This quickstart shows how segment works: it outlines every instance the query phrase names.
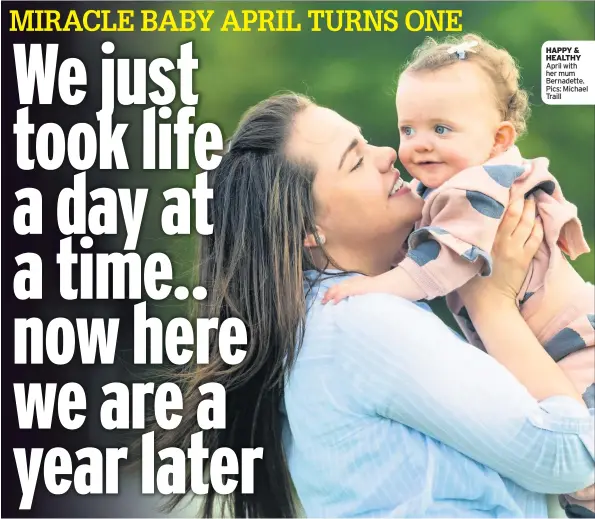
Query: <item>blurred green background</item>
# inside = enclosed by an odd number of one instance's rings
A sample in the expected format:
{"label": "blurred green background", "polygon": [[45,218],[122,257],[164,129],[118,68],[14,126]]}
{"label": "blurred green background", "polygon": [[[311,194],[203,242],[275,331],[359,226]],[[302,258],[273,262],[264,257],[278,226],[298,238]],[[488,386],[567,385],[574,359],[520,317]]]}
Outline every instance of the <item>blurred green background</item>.
{"label": "blurred green background", "polygon": [[[215,9],[210,32],[150,32],[87,34],[96,52],[101,42],[108,40],[116,42],[114,57],[177,58],[181,44],[194,40],[200,69],[195,74],[194,88],[200,97],[195,123],[216,122],[222,129],[225,137],[230,137],[243,111],[266,97],[283,90],[292,90],[312,96],[318,103],[330,107],[362,127],[365,137],[374,144],[399,147],[394,97],[398,71],[414,48],[427,36],[442,38],[450,33],[409,32],[403,23],[405,13],[414,9],[461,9],[463,33],[474,32],[508,50],[521,65],[522,85],[531,95],[532,115],[528,123],[528,134],[518,143],[525,157],[548,156],[553,173],[560,181],[566,197],[578,206],[587,241],[595,249],[595,106],[549,106],[541,101],[541,46],[549,40],[595,40],[595,6],[594,2],[338,2],[244,2],[160,3],[127,4],[113,8],[154,9],[158,11],[185,9]],[[112,177],[110,185],[151,188],[140,238],[138,251],[145,255],[158,251],[167,253],[174,263],[175,285],[194,286],[196,236],[167,237],[161,230],[160,215],[164,205],[163,190],[173,186],[193,187],[195,171],[142,171],[140,163],[142,141],[141,106],[117,108],[117,119],[133,124],[125,138],[132,171]],[[311,32],[307,9],[398,9],[400,25],[396,32]],[[295,9],[294,21],[302,23],[302,32],[222,32],[218,30],[229,8],[239,13],[243,9]],[[165,322],[188,311],[189,302],[172,299],[150,303],[151,311]],[[586,280],[595,281],[595,255],[591,253],[580,258],[573,264]],[[456,327],[441,300],[431,303],[440,316]],[[552,498],[551,515],[563,516]]]}
{"label": "blurred green background", "polygon": [[[548,40],[595,40],[595,2],[212,2],[197,3],[154,3],[149,6],[162,13],[166,9],[215,9],[209,32],[154,32],[114,33],[116,45],[114,57],[177,58],[180,44],[194,39],[199,68],[194,79],[195,89],[200,95],[196,123],[208,121],[219,124],[225,136],[230,136],[243,112],[251,105],[278,91],[291,90],[310,95],[319,103],[334,109],[363,128],[364,134],[372,143],[399,147],[394,101],[394,93],[398,71],[413,49],[427,36],[439,38],[455,33],[411,32],[404,26],[405,13],[414,9],[461,9],[463,32],[477,33],[509,51],[520,63],[523,87],[529,91],[532,111],[527,134],[518,144],[526,157],[548,156],[552,171],[560,181],[566,197],[577,205],[589,245],[594,247],[595,123],[595,106],[551,106],[541,102],[541,45]],[[196,238],[163,236],[158,218],[164,203],[161,190],[173,186],[193,187],[195,171],[140,172],[138,164],[136,172],[119,180],[130,185],[138,184],[152,188],[139,246],[141,252],[165,251],[171,253],[178,282],[191,287]],[[396,32],[311,32],[307,9],[398,9],[400,25]],[[229,8],[240,14],[241,9],[295,9],[294,20],[303,23],[301,32],[223,32],[219,30]],[[123,107],[117,111],[123,120],[134,121],[127,148],[132,158],[141,156],[139,107]],[[580,257],[575,263],[577,269],[588,281],[595,281],[594,253]],[[180,314],[187,303],[172,300],[160,303],[155,310],[164,318]],[[433,304],[441,316],[452,323],[440,301]]]}

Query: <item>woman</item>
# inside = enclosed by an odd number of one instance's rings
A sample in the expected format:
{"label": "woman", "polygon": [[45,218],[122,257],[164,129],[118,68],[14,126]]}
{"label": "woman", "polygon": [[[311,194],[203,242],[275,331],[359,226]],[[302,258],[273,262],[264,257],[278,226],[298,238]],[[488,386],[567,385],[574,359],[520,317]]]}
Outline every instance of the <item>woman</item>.
{"label": "woman", "polygon": [[[246,359],[238,366],[227,366],[216,354],[217,337],[212,334],[212,363],[186,380],[186,402],[190,411],[201,401],[198,385],[215,380],[227,388],[227,428],[204,431],[205,448],[264,448],[264,459],[255,465],[255,494],[223,496],[232,516],[287,517],[296,514],[291,481],[308,516],[373,516],[508,517],[547,516],[545,493],[572,492],[594,482],[593,421],[580,396],[530,332],[516,308],[515,297],[543,235],[540,225],[534,225],[534,203],[512,204],[497,236],[492,277],[471,281],[462,291],[466,308],[490,355],[467,345],[425,307],[392,296],[375,294],[350,298],[337,305],[321,305],[325,289],[344,275],[376,274],[389,270],[421,212],[422,200],[399,181],[395,150],[368,145],[356,125],[296,94],[270,98],[251,109],[240,124],[218,169],[210,173],[214,197],[209,210],[215,232],[201,243],[200,283],[208,289],[210,302],[199,310],[204,317],[242,318],[249,333]],[[165,432],[160,446],[186,445],[197,424],[191,411],[176,430]],[[203,516],[213,516],[216,496],[211,492],[204,503]]]}

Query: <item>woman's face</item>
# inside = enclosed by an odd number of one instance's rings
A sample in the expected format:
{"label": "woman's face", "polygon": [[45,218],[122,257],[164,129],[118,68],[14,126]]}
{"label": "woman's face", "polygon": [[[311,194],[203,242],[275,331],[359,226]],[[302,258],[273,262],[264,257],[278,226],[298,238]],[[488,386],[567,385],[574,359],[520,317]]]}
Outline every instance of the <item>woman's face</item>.
{"label": "woman's face", "polygon": [[377,147],[370,144],[362,136],[359,128],[332,110],[312,105],[299,114],[295,121],[294,130],[289,142],[289,154],[314,164],[316,171],[313,187],[316,208],[317,224],[326,239],[326,248],[334,259],[345,268],[356,268],[343,265],[359,258],[368,258],[368,262],[380,263],[388,257],[390,262],[401,247],[416,220],[420,219],[423,202],[400,178],[400,173],[392,166],[397,157],[396,151],[388,147]]}

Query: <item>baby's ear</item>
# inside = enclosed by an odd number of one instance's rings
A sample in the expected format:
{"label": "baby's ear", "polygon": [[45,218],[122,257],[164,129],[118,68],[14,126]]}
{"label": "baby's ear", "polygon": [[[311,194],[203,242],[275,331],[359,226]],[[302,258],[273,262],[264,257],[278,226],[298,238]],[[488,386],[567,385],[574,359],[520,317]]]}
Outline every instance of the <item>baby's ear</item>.
{"label": "baby's ear", "polygon": [[496,156],[510,148],[516,142],[516,131],[513,125],[508,121],[502,121],[499,125],[494,136],[494,142],[491,156]]}

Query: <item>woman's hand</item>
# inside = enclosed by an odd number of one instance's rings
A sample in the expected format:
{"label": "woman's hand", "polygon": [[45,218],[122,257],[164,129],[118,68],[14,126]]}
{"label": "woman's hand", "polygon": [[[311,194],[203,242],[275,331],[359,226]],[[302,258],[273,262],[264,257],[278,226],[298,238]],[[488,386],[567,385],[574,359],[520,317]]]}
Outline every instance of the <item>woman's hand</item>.
{"label": "woman's hand", "polygon": [[543,240],[543,227],[540,218],[536,216],[535,200],[530,196],[526,201],[522,199],[512,202],[509,206],[503,218],[496,235],[492,251],[493,267],[491,276],[482,278],[477,276],[467,283],[459,292],[466,306],[479,298],[483,299],[497,297],[515,302],[529,269],[531,262]]}

